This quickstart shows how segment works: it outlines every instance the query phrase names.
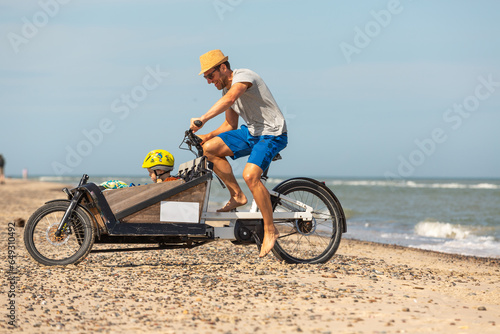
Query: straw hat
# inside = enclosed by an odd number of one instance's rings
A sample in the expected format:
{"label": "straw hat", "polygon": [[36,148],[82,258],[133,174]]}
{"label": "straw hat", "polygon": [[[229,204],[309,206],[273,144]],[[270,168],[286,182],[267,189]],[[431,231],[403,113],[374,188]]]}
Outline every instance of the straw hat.
{"label": "straw hat", "polygon": [[201,56],[200,55],[201,72],[198,74],[200,75],[212,68],[227,61],[228,57],[223,54],[221,50],[218,49],[207,52]]}

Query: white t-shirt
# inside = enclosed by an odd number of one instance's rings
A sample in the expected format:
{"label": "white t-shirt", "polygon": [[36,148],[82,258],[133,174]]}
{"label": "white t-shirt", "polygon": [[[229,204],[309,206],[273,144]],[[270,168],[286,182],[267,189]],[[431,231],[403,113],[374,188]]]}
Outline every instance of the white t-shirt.
{"label": "white t-shirt", "polygon": [[[232,84],[240,82],[247,82],[252,84],[234,103],[231,107],[236,113],[244,119],[248,126],[249,132],[252,136],[270,135],[277,136],[287,132],[286,123],[284,117],[266,84],[259,75],[252,71],[247,69],[234,69]],[[225,95],[228,90],[224,88],[222,94]]]}

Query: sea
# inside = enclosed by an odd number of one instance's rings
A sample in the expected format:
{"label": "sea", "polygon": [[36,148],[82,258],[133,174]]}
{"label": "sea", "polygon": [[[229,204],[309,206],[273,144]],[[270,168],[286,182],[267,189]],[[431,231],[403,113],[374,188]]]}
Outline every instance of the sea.
{"label": "sea", "polygon": [[[325,183],[335,194],[341,203],[347,218],[347,231],[342,238],[398,245],[447,253],[483,257],[500,258],[500,179],[428,179],[394,180],[363,178],[351,178],[317,177],[316,179]],[[209,211],[223,206],[228,199],[228,192],[221,185],[214,177],[210,196]],[[110,180],[120,180],[128,184],[140,185],[152,183],[148,177],[128,177],[90,176],[89,182],[99,183]],[[43,181],[60,182],[76,186],[81,177],[61,177],[40,176],[31,178]],[[266,183],[269,190],[287,178],[269,178]],[[249,200],[251,195],[243,180],[238,180]],[[249,205],[239,210],[249,210]]]}

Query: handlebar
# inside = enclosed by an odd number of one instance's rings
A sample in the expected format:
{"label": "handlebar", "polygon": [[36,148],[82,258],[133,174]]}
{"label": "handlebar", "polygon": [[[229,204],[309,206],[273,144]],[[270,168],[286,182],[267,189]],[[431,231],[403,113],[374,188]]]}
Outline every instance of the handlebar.
{"label": "handlebar", "polygon": [[[186,144],[189,148],[186,148],[192,152],[198,157],[202,157],[204,155],[203,148],[201,144],[202,143],[202,139],[195,135],[193,131],[190,129],[185,131],[185,135],[183,140],[179,146],[180,149],[186,149],[182,147],[181,148],[182,144]],[[195,125],[198,126],[202,125],[201,121],[195,121]],[[194,149],[195,147],[196,151]]]}

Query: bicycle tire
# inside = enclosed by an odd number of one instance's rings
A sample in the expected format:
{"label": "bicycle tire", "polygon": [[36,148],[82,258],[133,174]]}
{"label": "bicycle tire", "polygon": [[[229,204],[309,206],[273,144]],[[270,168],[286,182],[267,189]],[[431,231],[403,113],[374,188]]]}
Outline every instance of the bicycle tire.
{"label": "bicycle tire", "polygon": [[[316,182],[306,179],[292,179],[277,186],[273,189],[279,193],[313,207],[313,220],[309,222],[299,219],[284,221],[274,221],[275,225],[278,229],[280,236],[276,242],[272,252],[278,259],[292,264],[301,263],[308,263],[313,264],[324,263],[331,259],[336,252],[340,244],[343,229],[342,220],[342,209],[340,205],[324,187]],[[273,203],[273,212],[296,212],[305,210],[299,206],[279,199]]]}
{"label": "bicycle tire", "polygon": [[95,237],[95,229],[90,218],[84,209],[78,206],[75,209],[69,221],[68,228],[64,231],[60,237],[55,236],[55,232],[70,203],[66,201],[56,201],[58,202],[48,203],[36,210],[29,219],[25,227],[24,236],[25,247],[32,258],[39,263],[48,266],[52,266],[73,264],[77,264],[84,260],[89,253],[93,245]]}

